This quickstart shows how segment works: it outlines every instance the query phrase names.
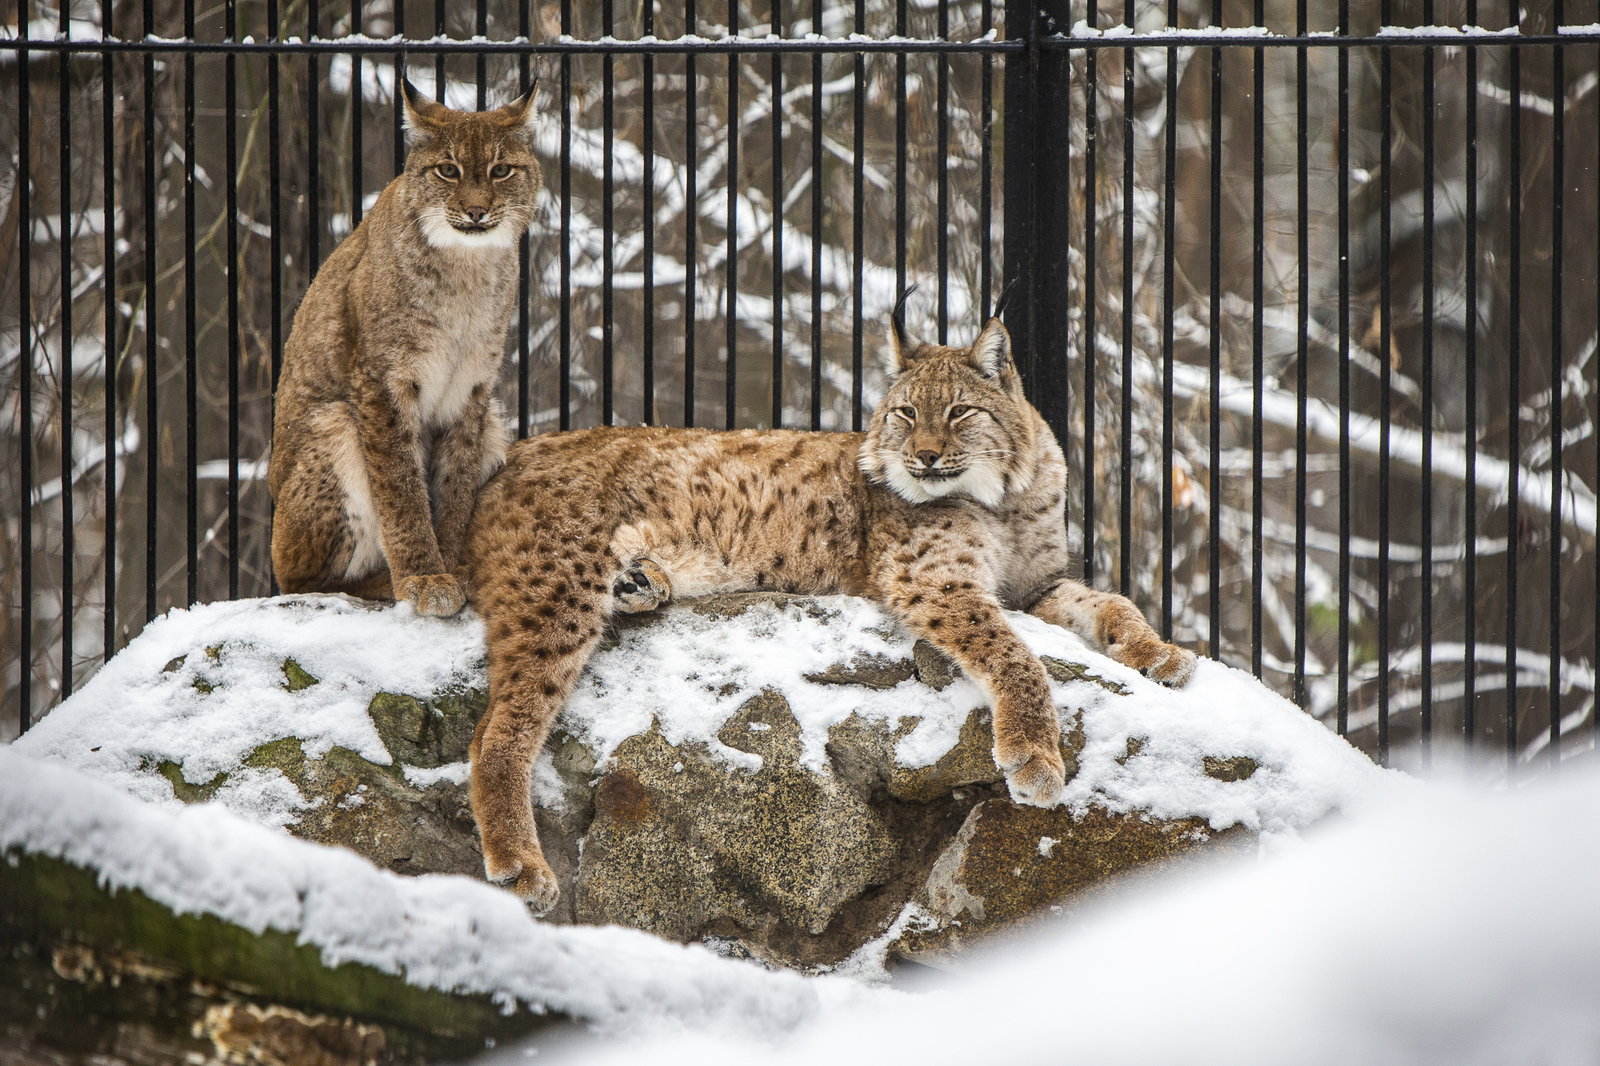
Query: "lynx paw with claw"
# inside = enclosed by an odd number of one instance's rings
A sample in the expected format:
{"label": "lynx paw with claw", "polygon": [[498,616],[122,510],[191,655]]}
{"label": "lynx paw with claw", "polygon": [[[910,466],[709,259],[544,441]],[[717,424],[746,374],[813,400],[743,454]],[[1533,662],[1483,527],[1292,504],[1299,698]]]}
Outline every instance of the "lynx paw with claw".
{"label": "lynx paw with claw", "polygon": [[1143,675],[1166,686],[1175,688],[1183,687],[1194,674],[1198,661],[1195,653],[1179,646],[1151,639],[1110,646],[1107,650],[1113,659],[1140,671]]}
{"label": "lynx paw with claw", "polygon": [[534,915],[541,917],[549,912],[560,898],[560,889],[556,876],[542,857],[527,854],[522,859],[498,868],[486,858],[485,867],[488,880],[506,889],[524,901]]}
{"label": "lynx paw with claw", "polygon": [[641,613],[653,610],[667,602],[671,595],[671,584],[666,574],[656,563],[649,559],[641,559],[625,569],[614,581],[612,589],[615,609],[623,613]]}
{"label": "lynx paw with claw", "polygon": [[402,578],[395,583],[394,589],[397,600],[412,602],[419,614],[427,616],[443,617],[457,614],[466,603],[465,593],[457,579],[451,574],[414,575]]}

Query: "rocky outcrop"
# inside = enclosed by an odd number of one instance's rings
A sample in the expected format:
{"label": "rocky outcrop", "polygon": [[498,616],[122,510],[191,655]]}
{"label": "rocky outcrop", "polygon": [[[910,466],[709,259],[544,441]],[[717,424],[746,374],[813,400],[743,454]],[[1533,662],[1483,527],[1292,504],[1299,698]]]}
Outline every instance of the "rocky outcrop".
{"label": "rocky outcrop", "polygon": [[[604,753],[593,750],[582,721],[564,717],[535,773],[540,837],[564,888],[552,921],[633,926],[677,941],[708,943],[721,952],[809,970],[834,968],[893,927],[887,956],[927,964],[951,964],[971,945],[1071,911],[1077,902],[1139,873],[1166,868],[1201,851],[1248,847],[1254,835],[1240,827],[1215,834],[1205,819],[1113,811],[1095,799],[1047,811],[1012,805],[993,757],[988,710],[971,708],[938,758],[905,758],[903,747],[924,722],[918,706],[950,715],[940,696],[962,677],[931,645],[901,639],[897,654],[865,651],[802,674],[814,729],[818,702],[832,710],[819,759],[786,692],[770,684],[752,692],[725,682],[714,693],[735,708],[710,735],[670,735],[657,718]],[[336,744],[314,757],[299,738],[282,737],[248,751],[237,772],[280,774],[301,799],[288,831],[307,840],[347,847],[398,873],[481,873],[481,856],[466,795],[466,748],[486,702],[481,688],[458,686],[430,695],[375,694],[366,711],[390,764]],[[1045,654],[1047,670],[1066,694],[1062,753],[1070,780],[1086,744],[1081,707],[1136,699],[1128,686],[1092,662]],[[712,598],[686,606],[708,634],[752,624],[746,613],[788,612],[828,622],[831,609],[796,597],[761,594]],[[185,802],[206,801],[229,783],[227,772],[197,786],[169,760],[156,767]],[[664,623],[649,616],[620,619],[595,669]],[[1204,757],[1204,773],[1215,782],[1245,782],[1256,770],[1255,760],[1220,752]],[[312,690],[323,682],[292,658],[284,659],[281,686],[294,693]],[[907,712],[891,715],[867,708],[874,694],[894,694]],[[1140,754],[1144,739],[1128,737],[1121,763]],[[201,649],[211,664],[223,664],[227,649]]]}

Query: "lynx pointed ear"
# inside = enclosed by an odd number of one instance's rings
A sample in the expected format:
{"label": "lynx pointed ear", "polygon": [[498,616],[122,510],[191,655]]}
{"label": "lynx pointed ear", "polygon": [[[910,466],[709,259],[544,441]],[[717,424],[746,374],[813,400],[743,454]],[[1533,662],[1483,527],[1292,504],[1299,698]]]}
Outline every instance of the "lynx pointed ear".
{"label": "lynx pointed ear", "polygon": [[407,78],[402,78],[403,124],[408,142],[414,146],[426,142],[437,132],[441,118],[449,110],[441,104],[424,97]]}
{"label": "lynx pointed ear", "polygon": [[999,317],[992,317],[967,353],[969,364],[987,378],[996,378],[1011,361],[1011,343],[1009,334]]}
{"label": "lynx pointed ear", "polygon": [[885,370],[892,378],[908,368],[910,353],[918,346],[907,336],[904,319],[904,308],[909,297],[918,287],[913,283],[899,298],[891,313],[888,339],[889,345],[884,354]]}
{"label": "lynx pointed ear", "polygon": [[535,77],[528,90],[515,100],[503,106],[500,110],[512,124],[522,126],[531,129],[538,117],[532,105],[537,88],[537,78]]}

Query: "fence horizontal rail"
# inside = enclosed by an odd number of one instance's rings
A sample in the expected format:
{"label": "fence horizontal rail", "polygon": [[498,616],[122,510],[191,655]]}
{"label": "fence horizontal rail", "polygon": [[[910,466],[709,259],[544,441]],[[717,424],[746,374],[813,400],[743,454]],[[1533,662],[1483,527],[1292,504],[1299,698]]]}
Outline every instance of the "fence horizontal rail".
{"label": "fence horizontal rail", "polygon": [[1300,35],[1236,29],[1157,30],[1141,32],[1121,32],[1110,30],[1042,36],[1036,43],[1045,50],[1101,50],[1105,49],[1189,47],[1268,48],[1383,48],[1542,47],[1600,43],[1600,25],[1566,30],[1559,34],[1526,34],[1515,32],[1480,30],[1447,30],[1437,27],[1400,28],[1375,35],[1355,35],[1321,32]]}
{"label": "fence horizontal rail", "polygon": [[586,41],[476,40],[425,40],[350,38],[289,39],[252,41],[199,41],[176,39],[80,39],[0,37],[0,52],[83,53],[282,55],[341,55],[392,54],[399,51],[421,55],[674,55],[702,54],[831,55],[845,54],[1002,55],[1024,51],[1024,41],[992,39],[966,42],[922,39],[823,39],[695,38]]}

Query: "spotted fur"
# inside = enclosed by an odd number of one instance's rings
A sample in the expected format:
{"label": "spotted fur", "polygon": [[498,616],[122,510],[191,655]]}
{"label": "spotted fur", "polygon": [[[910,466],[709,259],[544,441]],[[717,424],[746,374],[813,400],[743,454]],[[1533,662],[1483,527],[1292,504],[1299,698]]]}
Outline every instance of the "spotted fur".
{"label": "spotted fur", "polygon": [[406,127],[413,144],[404,172],[385,189],[362,222],[322,265],[294,318],[277,395],[269,488],[276,505],[271,546],[275,575],[284,591],[336,591],[374,598],[409,599],[423,614],[454,614],[466,600],[455,574],[477,490],[502,463],[508,438],[502,409],[493,394],[518,283],[517,237],[527,229],[542,178],[532,151],[531,93],[504,108],[479,114],[456,112],[421,97],[405,84]]}
{"label": "spotted fur", "polygon": [[532,438],[511,447],[506,467],[481,492],[464,569],[472,600],[488,625],[490,702],[473,741],[471,794],[490,879],[506,885],[541,912],[555,902],[559,888],[539,849],[529,797],[531,767],[551,724],[599,640],[610,612],[648,610],[671,598],[741,590],[859,594],[882,603],[907,629],[939,647],[988,693],[994,710],[995,757],[1017,802],[1053,806],[1064,786],[1058,724],[1043,666],[1008,626],[1002,611],[1018,608],[1073,630],[1096,647],[1168,684],[1183,684],[1195,668],[1193,653],[1161,641],[1130,601],[1067,579],[1065,463],[1050,430],[1024,398],[1004,325],[994,318],[970,349],[911,344],[896,318],[888,349],[896,377],[865,434],[606,427]]}

